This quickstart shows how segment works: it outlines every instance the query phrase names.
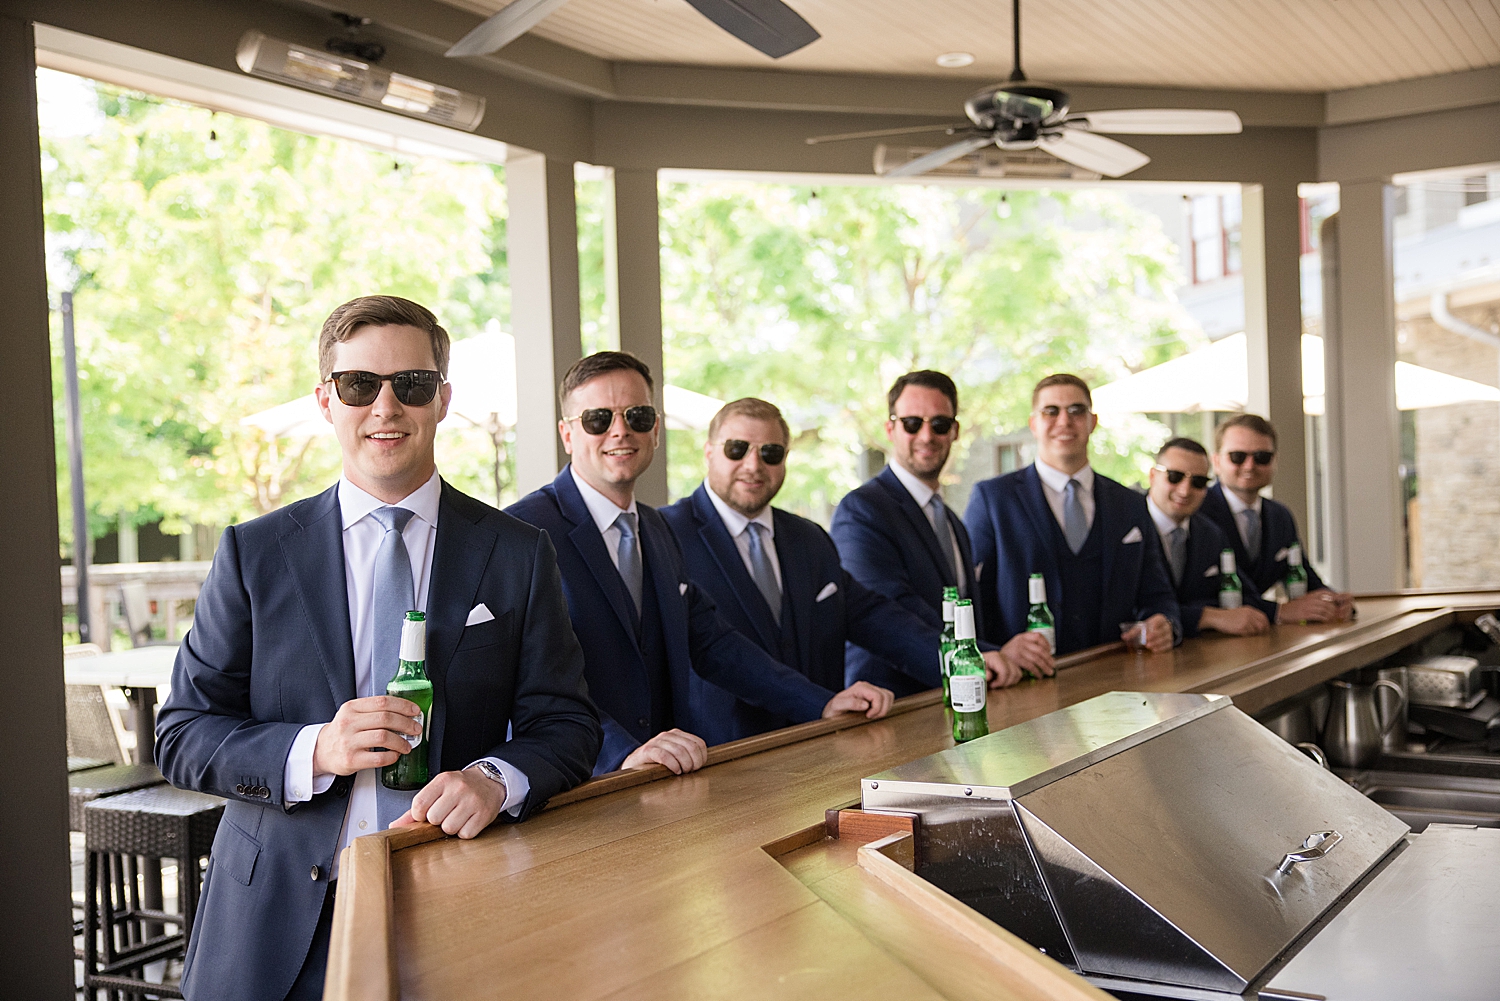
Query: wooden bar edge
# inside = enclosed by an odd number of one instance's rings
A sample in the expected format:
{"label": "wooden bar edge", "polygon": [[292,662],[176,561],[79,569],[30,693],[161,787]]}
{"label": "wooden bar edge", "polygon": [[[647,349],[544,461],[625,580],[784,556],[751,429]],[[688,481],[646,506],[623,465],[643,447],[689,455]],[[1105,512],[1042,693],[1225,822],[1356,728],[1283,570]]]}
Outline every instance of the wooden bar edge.
{"label": "wooden bar edge", "polygon": [[325,1001],[399,1001],[399,992],[393,924],[394,920],[389,838],[377,836],[357,838],[342,852],[324,991]]}

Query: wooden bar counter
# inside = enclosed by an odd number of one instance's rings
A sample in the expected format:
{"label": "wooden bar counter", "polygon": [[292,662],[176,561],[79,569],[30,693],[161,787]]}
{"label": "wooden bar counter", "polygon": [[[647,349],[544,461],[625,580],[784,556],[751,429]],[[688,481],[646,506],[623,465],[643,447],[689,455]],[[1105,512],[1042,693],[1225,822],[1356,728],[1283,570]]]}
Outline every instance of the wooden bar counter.
{"label": "wooden bar counter", "polygon": [[[326,996],[331,1001],[496,998],[950,998],[1105,998],[1100,992],[966,908],[957,914],[889,875],[855,835],[833,838],[824,812],[857,805],[861,778],[951,746],[937,692],[902,699],[887,719],[862,723],[859,717],[819,721],[711,749],[709,768],[678,778],[658,766],[600,777],[561,797],[524,825],[495,825],[471,842],[448,838],[430,825],[359,838],[342,857]],[[1251,714],[1345,671],[1369,664],[1459,621],[1500,606],[1500,592],[1460,591],[1363,596],[1354,622],[1331,626],[1280,626],[1264,637],[1203,637],[1162,656],[1128,652],[1117,644],[1064,658],[1056,678],[989,693],[989,726],[996,731],[1111,690],[1224,693]]]}

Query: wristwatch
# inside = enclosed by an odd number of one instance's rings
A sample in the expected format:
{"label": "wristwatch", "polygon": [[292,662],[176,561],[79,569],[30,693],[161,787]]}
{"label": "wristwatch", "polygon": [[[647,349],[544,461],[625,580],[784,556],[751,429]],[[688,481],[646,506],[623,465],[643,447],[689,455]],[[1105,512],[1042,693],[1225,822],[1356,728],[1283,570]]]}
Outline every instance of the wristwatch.
{"label": "wristwatch", "polygon": [[488,778],[498,783],[508,791],[503,772],[494,764],[487,760],[480,760],[466,767],[464,771],[473,769],[479,771]]}

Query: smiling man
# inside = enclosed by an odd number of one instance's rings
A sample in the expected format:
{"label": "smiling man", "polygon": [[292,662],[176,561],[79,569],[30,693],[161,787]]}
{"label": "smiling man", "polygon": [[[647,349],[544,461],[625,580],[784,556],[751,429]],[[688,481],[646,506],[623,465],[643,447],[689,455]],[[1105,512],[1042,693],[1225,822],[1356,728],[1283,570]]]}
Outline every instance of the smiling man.
{"label": "smiling man", "polygon": [[1182,637],[1179,610],[1144,497],[1093,470],[1088,461],[1088,439],[1097,425],[1087,384],[1074,374],[1054,374],[1041,379],[1034,389],[1029,425],[1036,442],[1036,461],[1024,469],[981,482],[973,489],[965,520],[974,539],[975,557],[987,567],[980,581],[980,599],[990,640],[1000,642],[1027,629],[1029,576],[1041,573],[1056,626],[1057,654],[1065,654],[1121,639],[1127,632],[1153,652],[1167,652]]}
{"label": "smiling man", "polygon": [[[257,1001],[322,997],[340,850],[357,836],[424,820],[462,838],[473,838],[492,822],[522,820],[555,795],[588,777],[602,734],[583,680],[583,655],[569,623],[553,548],[546,534],[459,492],[439,478],[434,460],[434,434],[448,407],[448,336],[429,310],[404,298],[371,296],[348,301],[330,314],[320,334],[318,404],[335,429],[343,458],[343,477],[325,492],[225,531],[175,666],[171,690],[158,718],[158,761],[172,784],[226,797],[186,960],[182,987],[187,998]],[[416,704],[383,694],[398,666],[402,619],[410,608],[427,611],[426,663],[435,698],[426,729],[431,780],[416,793],[385,789],[376,774],[424,731]]]}
{"label": "smiling man", "polygon": [[659,764],[681,775],[706,765],[708,736],[717,744],[725,732],[721,721],[703,718],[691,694],[695,677],[708,681],[774,718],[796,723],[853,711],[876,719],[890,710],[891,692],[862,682],[839,691],[816,683],[767,654],[720,616],[711,597],[690,579],[678,544],[660,513],[635,499],[635,485],[660,447],[661,416],[652,404],[653,377],[645,363],[627,352],[605,351],[580,359],[564,376],[559,391],[561,439],[572,460],[553,481],[507,509],[516,516],[545,530],[556,542],[569,611],[583,647],[590,691],[601,712],[606,737],[594,773]]}

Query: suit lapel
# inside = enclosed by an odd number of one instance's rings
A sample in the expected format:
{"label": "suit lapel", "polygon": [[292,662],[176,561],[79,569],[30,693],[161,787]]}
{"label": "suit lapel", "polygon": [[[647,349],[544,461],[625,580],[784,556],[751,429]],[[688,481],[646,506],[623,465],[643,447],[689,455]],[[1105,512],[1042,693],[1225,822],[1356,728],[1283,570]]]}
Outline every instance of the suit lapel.
{"label": "suit lapel", "polygon": [[[1095,521],[1100,533],[1102,549],[1101,577],[1104,583],[1103,591],[1106,595],[1112,592],[1111,575],[1122,545],[1121,541],[1130,528],[1102,477],[1096,471],[1094,478]],[[1100,635],[1112,635],[1108,629]],[[1147,540],[1141,538],[1142,545]]]}
{"label": "suit lapel", "polygon": [[1189,544],[1183,585],[1198,584],[1198,580],[1189,578],[1204,578],[1209,565],[1217,565],[1219,554],[1212,550],[1208,536],[1207,526],[1213,525],[1210,519],[1198,513],[1193,516],[1189,524]]}
{"label": "suit lapel", "polygon": [[[792,553],[788,551],[794,543],[790,517],[773,508],[774,537],[783,587],[788,599],[788,607],[793,608],[792,623],[796,630],[796,641],[803,671],[811,671],[814,662],[811,648],[813,627],[812,618],[819,614],[816,589],[820,587],[817,577],[810,572],[815,566],[810,553]],[[831,602],[836,599],[831,595],[825,602]]]}
{"label": "suit lapel", "polygon": [[299,526],[280,537],[280,544],[299,595],[311,623],[314,643],[336,706],[356,698],[353,656],[338,489],[336,484],[293,515]]}
{"label": "suit lapel", "polygon": [[554,488],[562,514],[575,526],[569,533],[568,537],[595,578],[618,618],[627,636],[636,637],[635,615],[630,605],[630,597],[618,570],[608,553],[602,536],[572,478],[571,467],[566,467],[554,481]]}
{"label": "suit lapel", "polygon": [[[669,665],[678,653],[690,649],[685,601],[676,570],[678,560],[672,548],[669,528],[655,509],[638,503],[640,534],[645,573],[650,577],[658,605],[658,616]],[[685,689],[679,689],[679,682],[685,679],[691,664],[680,664],[680,670],[673,671],[673,690],[679,706],[684,706]]]}
{"label": "suit lapel", "polygon": [[[920,538],[939,572],[938,576],[947,582],[945,570],[951,558],[942,558],[935,532],[922,509],[888,465],[876,478],[893,498],[908,521],[912,530]],[[958,584],[955,579],[952,584]]]}
{"label": "suit lapel", "polygon": [[455,502],[454,489],[444,481],[442,491],[427,597],[427,668],[435,692],[434,717],[431,727],[432,771],[439,771],[445,715],[445,698],[435,697],[445,692],[446,672],[466,625],[468,612],[474,606],[480,583],[495,547],[495,534],[472,521]]}
{"label": "suit lapel", "polygon": [[[779,631],[770,610],[761,596],[759,589],[746,569],[738,548],[706,492],[706,484],[701,484],[692,496],[692,505],[700,537],[733,590],[743,611],[754,626],[764,648],[773,651],[779,649]],[[782,562],[783,584],[785,584],[786,564]]]}
{"label": "suit lapel", "polygon": [[[1044,565],[1039,567],[1028,567],[1022,568],[1027,575],[1040,571],[1048,582],[1047,588],[1048,604],[1055,618],[1060,622],[1063,614],[1064,601],[1059,562],[1055,559],[1050,541],[1054,536],[1056,521],[1046,499],[1040,477],[1034,465],[1027,466],[1019,496],[1026,516],[1031,525],[1033,536],[1038,542],[1037,550]],[[1061,535],[1060,529],[1056,534]]]}

